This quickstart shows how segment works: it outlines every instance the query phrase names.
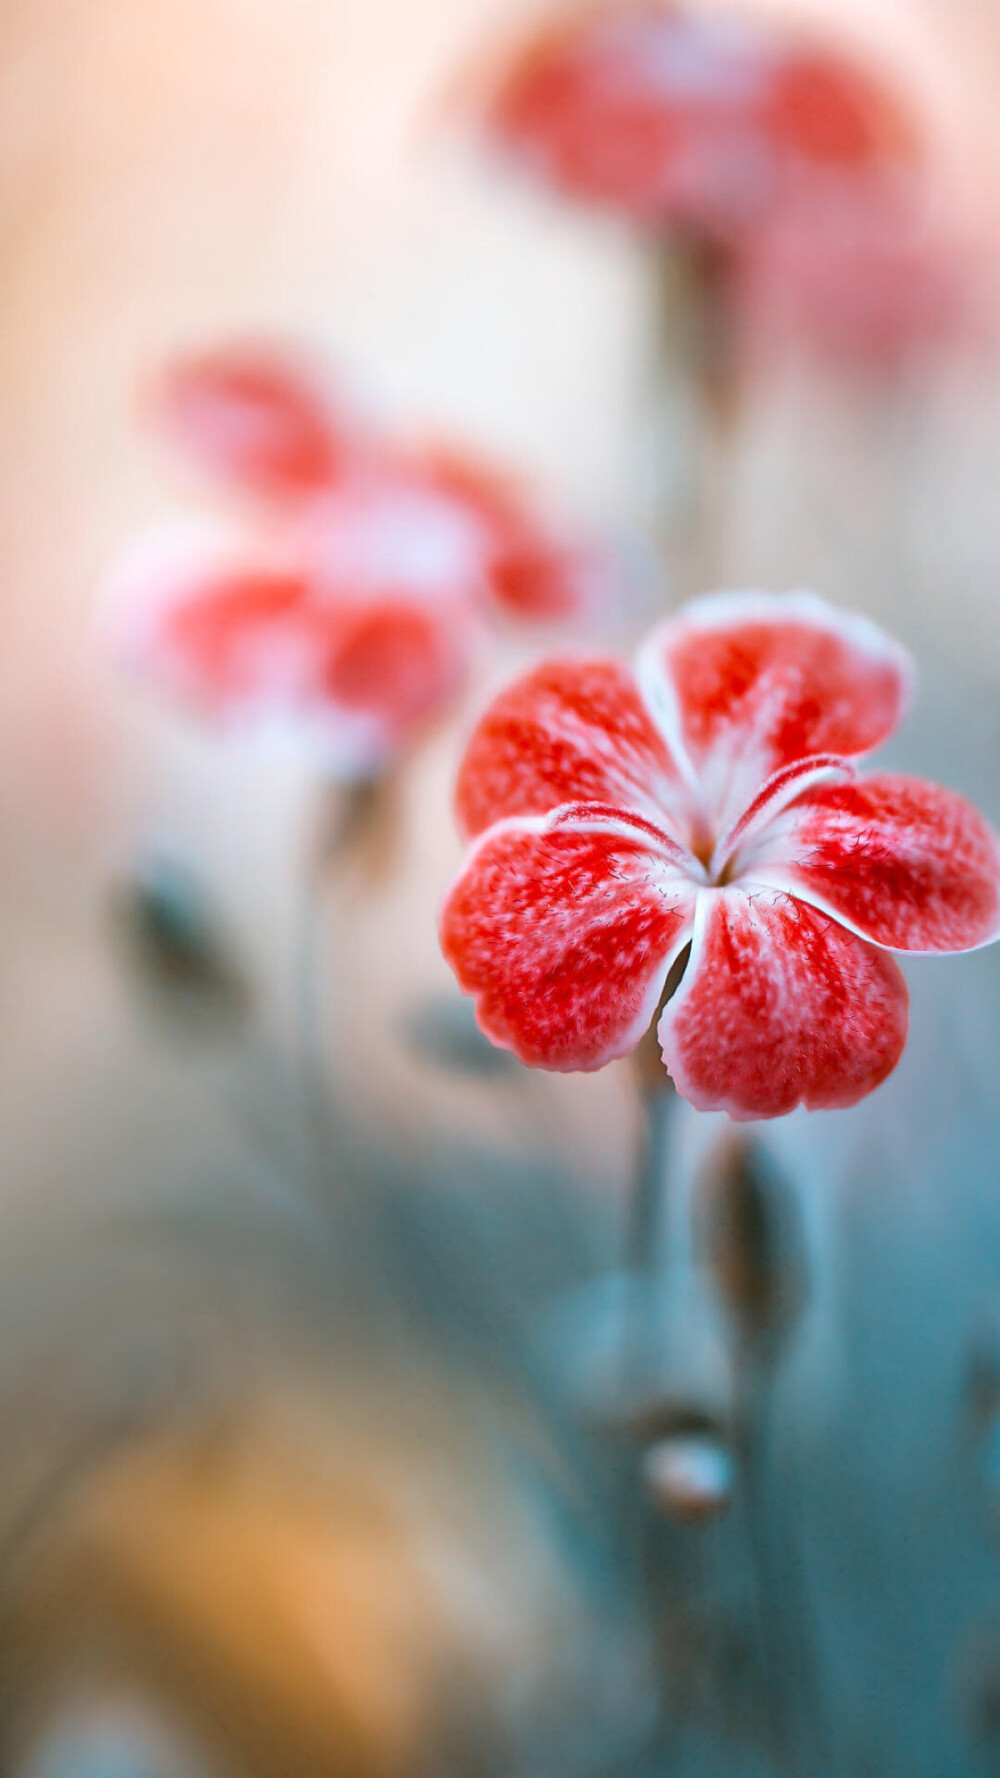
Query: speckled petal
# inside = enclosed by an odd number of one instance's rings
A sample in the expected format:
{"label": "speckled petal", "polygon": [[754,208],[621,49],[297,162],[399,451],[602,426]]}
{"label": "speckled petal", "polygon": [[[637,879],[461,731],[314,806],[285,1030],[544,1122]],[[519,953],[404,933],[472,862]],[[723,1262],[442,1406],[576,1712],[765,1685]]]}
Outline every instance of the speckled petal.
{"label": "speckled petal", "polygon": [[957,952],[976,948],[1000,937],[1000,851],[996,834],[969,803],[954,792],[931,783],[894,774],[881,774],[850,782],[819,785],[809,790],[762,832],[742,866],[743,876],[782,888],[820,908],[862,936],[888,948],[909,952]]}
{"label": "speckled petal", "polygon": [[622,819],[616,812],[574,807],[546,818],[505,821],[490,829],[472,850],[447,899],[441,919],[441,946],[464,991],[476,996],[478,1020],[487,1037],[528,1064],[558,1071],[593,1070],[633,1049],[651,1023],[671,964],[689,935],[696,886],[678,867],[676,849],[667,837]]}
{"label": "speckled petal", "polygon": [[563,803],[589,801],[632,809],[682,837],[688,794],[665,742],[646,709],[632,674],[618,662],[600,661],[549,661],[513,684],[488,709],[471,737],[459,775],[456,798],[459,821],[468,835],[477,834],[497,820],[513,816],[544,814]]}
{"label": "speckled petal", "polygon": [[906,1041],[908,994],[896,961],[815,909],[775,890],[748,891],[736,887],[699,892],[691,955],[682,983],[664,1010],[658,1029],[664,1060],[679,1092],[700,1110],[723,1110],[740,1120],[776,1117],[802,1104],[811,1108],[851,1106],[878,1086],[896,1066]]}

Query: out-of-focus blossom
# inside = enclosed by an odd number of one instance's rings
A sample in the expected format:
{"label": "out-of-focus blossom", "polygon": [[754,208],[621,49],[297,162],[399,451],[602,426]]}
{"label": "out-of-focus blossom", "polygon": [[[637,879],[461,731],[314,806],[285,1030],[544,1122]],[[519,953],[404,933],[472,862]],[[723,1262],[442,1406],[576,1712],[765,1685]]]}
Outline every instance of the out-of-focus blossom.
{"label": "out-of-focus blossom", "polygon": [[791,337],[805,342],[821,356],[837,363],[854,365],[869,373],[900,372],[910,362],[967,338],[973,340],[981,328],[976,309],[981,283],[971,242],[957,237],[948,243],[918,212],[902,213],[897,206],[873,201],[866,205],[829,205],[823,215],[789,215],[760,230],[738,270],[738,299],[745,337],[753,350],[779,348]]}
{"label": "out-of-focus blossom", "polygon": [[791,328],[861,368],[894,367],[917,350],[942,345],[970,321],[962,271],[969,249],[927,221],[929,150],[914,116],[870,69],[831,47],[750,18],[698,13],[650,0],[586,9],[527,46],[503,78],[488,110],[488,130],[507,152],[560,191],[628,217],[653,233],[711,248],[698,262],[714,269],[744,348],[761,335],[764,344]]}
{"label": "out-of-focus blossom", "polygon": [[700,1109],[723,1109],[740,1119],[776,1116],[794,1108],[848,1106],[881,1084],[900,1058],[907,1031],[907,991],[892,952],[952,952],[974,948],[1000,937],[1000,853],[996,836],[971,806],[948,789],[890,773],[859,777],[853,763],[894,731],[907,701],[912,669],[904,652],[865,618],[841,614],[813,595],[718,594],[693,603],[646,639],[634,674],[611,660],[559,661],[538,668],[499,697],[473,735],[459,776],[459,820],[474,844],[445,904],[441,926],[442,947],[489,1038],[530,1064],[556,1070],[593,1070],[635,1048],[682,968],[680,984],[665,1003],[657,1030],[666,1066],[680,1092]]}
{"label": "out-of-focus blossom", "polygon": [[611,585],[611,561],[599,547],[569,542],[516,484],[458,451],[387,441],[321,392],[302,368],[271,352],[233,349],[183,361],[172,367],[158,389],[154,412],[164,434],[198,470],[250,504],[254,528],[238,546],[190,545],[175,539],[139,550],[120,574],[116,602],[126,608],[125,651],[134,665],[197,712],[257,732],[279,730],[318,754],[328,770],[352,775],[377,770],[448,701],[463,679],[480,619],[492,610],[536,620],[569,617],[596,603]]}
{"label": "out-of-focus blossom", "polygon": [[585,9],[532,42],[511,66],[494,97],[488,120],[492,133],[507,150],[566,193],[627,213],[644,224],[730,238],[756,226],[777,208],[834,189],[868,190],[909,173],[919,155],[916,134],[900,105],[868,71],[826,48],[788,38],[758,21],[689,11],[650,0]]}
{"label": "out-of-focus blossom", "polygon": [[323,401],[310,373],[289,355],[230,349],[180,359],[171,365],[156,390],[152,406],[154,421],[179,451],[238,490],[277,500],[294,499],[325,486],[361,446],[356,427],[338,414],[331,403]]}
{"label": "out-of-focus blossom", "polygon": [[328,597],[303,565],[286,564],[277,553],[175,547],[168,537],[161,552],[146,549],[126,564],[117,598],[124,612],[118,626],[119,648],[127,664],[197,716],[254,739],[304,752],[335,776],[362,777],[380,769],[459,687],[466,665],[467,614],[384,592],[378,597]]}

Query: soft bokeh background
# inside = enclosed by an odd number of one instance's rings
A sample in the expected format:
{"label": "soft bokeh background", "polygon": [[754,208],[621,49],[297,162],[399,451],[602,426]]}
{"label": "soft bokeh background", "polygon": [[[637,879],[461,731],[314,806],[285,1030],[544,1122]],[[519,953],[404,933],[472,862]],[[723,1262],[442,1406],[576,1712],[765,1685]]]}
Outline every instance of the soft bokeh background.
{"label": "soft bokeh background", "polygon": [[[0,1568],[3,1764],[30,1756],[33,1774],[253,1771],[635,1771],[633,1741],[658,1705],[650,1668],[703,1664],[737,1699],[723,1714],[737,1755],[674,1742],[669,1769],[760,1770],[776,1656],[747,1675],[712,1617],[757,1623],[761,1599],[745,1607],[746,1526],[729,1524],[670,1568],[679,1615],[657,1657],[630,1592],[627,1538],[608,1552],[615,1468],[525,1376],[522,1333],[537,1308],[613,1250],[637,1127],[627,1077],[555,1078],[451,1069],[412,1033],[450,985],[434,939],[434,909],[459,856],[448,804],[460,736],[478,703],[537,644],[509,638],[402,779],[399,852],[380,878],[332,883],[326,908],[329,1043],[338,1104],[336,1225],[299,1206],[291,955],[295,897],[315,791],[306,771],[246,757],[150,703],[115,673],[99,624],[101,578],[134,532],[190,499],[136,422],[142,383],[173,350],[235,335],[287,335],[328,356],[393,423],[447,430],[513,462],[636,551],[648,612],[689,590],[678,568],[651,577],[647,390],[655,320],[647,257],[634,238],[489,167],[461,138],[459,76],[543,7],[475,0],[239,0],[9,0],[0,17],[0,1006],[2,1441]],[[915,1039],[894,1081],[845,1126],[819,1118],[773,1138],[805,1200],[814,1275],[809,1324],[790,1365],[772,1503],[809,1555],[812,1647],[807,1739],[816,1771],[993,1771],[1000,1672],[991,1626],[1000,1598],[981,1445],[991,1422],[1000,1242],[995,1173],[1000,976],[991,955],[913,970]],[[961,787],[1000,817],[1000,367],[993,332],[1000,185],[1000,9],[990,0],[775,0],[861,45],[918,93],[939,142],[954,214],[981,239],[983,340],[901,390],[844,382],[793,351],[750,394],[716,568],[722,583],[815,587],[886,622],[919,656],[924,702],[893,757]],[[131,982],[108,910],[152,847],[191,868],[251,989],[247,1019],[179,1027]]]}

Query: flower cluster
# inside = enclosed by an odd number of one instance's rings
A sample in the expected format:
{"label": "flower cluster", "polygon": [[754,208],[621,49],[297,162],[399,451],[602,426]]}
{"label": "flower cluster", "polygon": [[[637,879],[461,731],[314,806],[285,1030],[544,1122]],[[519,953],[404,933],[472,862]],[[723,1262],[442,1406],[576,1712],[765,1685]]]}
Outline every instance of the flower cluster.
{"label": "flower cluster", "polygon": [[442,946],[488,1037],[529,1064],[556,1070],[594,1070],[634,1049],[656,1016],[664,1062],[678,1090],[695,1105],[745,1119],[852,1104],[880,1084],[899,1061],[907,1031],[908,991],[892,952],[958,952],[1000,937],[1000,852],[995,834],[969,804],[949,790],[896,774],[859,775],[854,762],[893,732],[907,703],[912,671],[905,653],[866,619],[841,614],[815,596],[735,593],[702,598],[653,631],[633,672],[608,660],[560,661],[541,666],[499,696],[472,736],[460,773],[456,800],[460,822],[474,843],[442,910]]}
{"label": "flower cluster", "polygon": [[128,607],[126,650],[139,668],[182,701],[213,718],[256,730],[278,728],[317,754],[327,769],[347,776],[379,769],[449,697],[463,678],[480,616],[489,608],[543,621],[577,612],[603,591],[611,567],[598,548],[569,544],[513,483],[458,451],[389,441],[319,390],[303,368],[271,352],[232,349],[178,362],[161,381],[153,408],[156,425],[186,458],[250,507],[255,528],[237,544],[191,545],[174,537],[138,552],[119,577]]}

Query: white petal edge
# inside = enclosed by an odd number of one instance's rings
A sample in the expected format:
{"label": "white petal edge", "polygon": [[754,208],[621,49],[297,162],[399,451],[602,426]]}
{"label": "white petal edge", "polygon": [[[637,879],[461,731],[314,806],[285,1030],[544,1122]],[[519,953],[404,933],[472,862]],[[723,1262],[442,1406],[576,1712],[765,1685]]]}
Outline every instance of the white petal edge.
{"label": "white petal edge", "polygon": [[738,877],[731,886],[747,890],[751,895],[757,888],[789,897],[813,908],[850,933],[877,949],[899,958],[942,958],[969,954],[988,947],[1000,940],[1000,915],[995,931],[975,944],[944,950],[938,947],[906,949],[880,941],[794,877],[791,866],[787,875],[777,868],[771,870],[763,869],[746,878]]}
{"label": "white petal edge", "polygon": [[[671,969],[691,939],[700,891],[698,885],[676,872],[678,883],[687,883],[694,905],[691,919],[685,921],[662,963],[651,979],[650,987],[633,1024],[628,1027],[619,1044],[585,1067],[574,1064],[547,1067],[542,1071],[552,1073],[596,1073],[613,1061],[622,1059],[632,1053],[652,1023]],[[439,934],[445,909],[465,875],[471,862],[492,838],[507,832],[543,834],[564,825],[570,831],[610,831],[632,839],[638,830],[630,823],[609,821],[571,822],[566,819],[567,811],[577,806],[566,804],[542,816],[510,817],[500,820],[475,838],[467,848],[461,866],[454,874],[442,898],[438,920]],[[493,1047],[516,1054],[514,1043],[494,1036],[480,1021],[478,1001],[483,990],[467,990],[459,985],[461,993],[475,1001],[476,1023]]]}
{"label": "white petal edge", "polygon": [[683,742],[679,706],[675,689],[662,668],[664,645],[675,631],[718,632],[750,621],[776,626],[797,620],[841,640],[872,660],[894,664],[901,682],[900,722],[910,709],[916,685],[916,664],[907,650],[870,619],[860,613],[843,611],[815,592],[799,589],[781,593],[750,589],[728,589],[699,596],[662,620],[641,644],[634,668],[641,693],[664,739],[692,787],[697,789],[697,778]]}

